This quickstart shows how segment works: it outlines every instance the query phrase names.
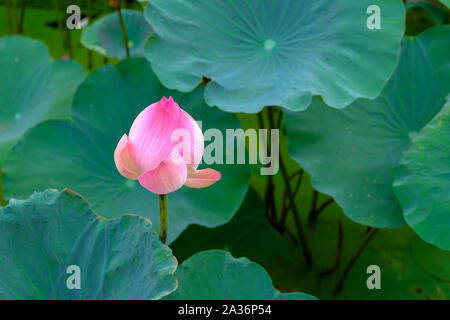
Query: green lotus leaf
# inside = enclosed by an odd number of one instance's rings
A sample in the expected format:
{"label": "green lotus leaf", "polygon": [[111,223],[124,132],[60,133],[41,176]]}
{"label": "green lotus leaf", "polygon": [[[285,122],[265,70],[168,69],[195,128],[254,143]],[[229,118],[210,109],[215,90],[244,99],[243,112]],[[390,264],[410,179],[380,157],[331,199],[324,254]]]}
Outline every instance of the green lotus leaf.
{"label": "green lotus leaf", "polygon": [[435,277],[442,280],[446,281],[450,281],[450,268],[448,267],[450,264],[450,251],[442,250],[436,247],[421,240],[420,238],[416,237],[412,243],[412,253],[417,263],[426,271]]}
{"label": "green lotus leaf", "polygon": [[[450,282],[440,281],[423,270],[414,258],[409,247],[408,249],[380,250],[366,249],[355,263],[339,296],[344,299],[361,299],[390,300],[401,299],[410,300],[414,299],[427,300],[448,300],[450,296]],[[367,280],[373,273],[367,271],[367,268],[373,265],[380,267],[380,289],[369,290],[367,286]],[[442,268],[447,268],[449,265],[443,265]]]}
{"label": "green lotus leaf", "polygon": [[70,108],[75,91],[86,75],[81,65],[73,61],[52,61],[46,47],[42,42],[21,36],[9,36],[0,38],[0,68],[1,72],[0,83],[0,169],[7,155],[20,137],[29,129],[41,122],[51,119],[68,119],[70,115]]}
{"label": "green lotus leaf", "polygon": [[[26,198],[34,191],[49,188],[61,188],[68,187],[84,195],[96,212],[109,218],[116,217],[124,213],[132,213],[147,217],[158,227],[159,223],[158,198],[135,181],[127,180],[119,174],[115,166],[113,156],[117,144],[122,135],[128,132],[134,119],[146,106],[160,100],[162,96],[171,96],[189,113],[197,120],[201,120],[203,129],[214,128],[222,131],[225,147],[225,129],[241,128],[236,116],[205,106],[202,89],[186,94],[168,90],[161,85],[151,70],[150,65],[144,58],[133,58],[121,61],[117,66],[106,66],[91,73],[76,93],[73,106],[73,121],[55,121],[45,123],[31,130],[14,149],[3,172],[3,191],[6,197]],[[212,227],[228,222],[238,209],[248,189],[249,167],[245,165],[213,164],[208,166],[222,173],[222,179],[212,186],[204,189],[194,189],[185,187],[168,195],[169,217],[169,227],[168,242],[172,241],[190,224],[197,224]]]}
{"label": "green lotus leaf", "polygon": [[309,295],[302,293],[281,293],[273,287],[271,279],[265,270],[260,266],[250,261],[246,258],[235,259],[229,252],[218,250],[202,251],[189,258],[181,264],[176,273],[178,280],[179,287],[176,291],[167,297],[167,299],[180,300],[198,299],[199,300],[314,300],[315,298]]}
{"label": "green lotus leaf", "polygon": [[395,192],[403,209],[405,220],[425,241],[432,243],[443,249],[450,250],[450,221],[449,217],[450,209],[450,100],[440,113],[418,134],[413,137],[411,146],[403,155],[400,164],[396,169],[394,187]]}
{"label": "green lotus leaf", "polygon": [[314,99],[310,108],[306,112],[291,113],[286,116],[286,126],[289,138],[289,153],[312,177],[312,185],[321,192],[331,195],[342,208],[347,216],[357,222],[375,227],[397,227],[404,224],[402,210],[395,196],[392,185],[394,180],[394,167],[398,165],[404,151],[409,147],[412,137],[424,127],[442,108],[447,94],[450,90],[450,67],[447,53],[450,49],[450,26],[440,26],[431,29],[415,38],[405,38],[399,64],[395,73],[379,97],[374,100],[359,99],[344,110],[336,110],[328,107],[318,98]]}
{"label": "green lotus leaf", "polygon": [[[93,212],[83,198],[69,189],[63,191],[49,190],[33,195],[25,201],[11,200],[9,205],[0,209],[0,272],[0,299],[159,299],[176,289],[175,271],[177,263],[169,248],[160,242],[159,238],[148,220],[137,216],[126,215],[116,219],[106,219]],[[80,280],[77,287],[77,275]]]}
{"label": "green lotus leaf", "polygon": [[[126,57],[126,50],[124,44],[124,40],[117,11],[101,18],[83,30],[81,41],[82,44],[89,49],[94,50],[105,56],[122,59]],[[144,55],[144,45],[146,41],[152,33],[152,28],[145,20],[142,12],[131,10],[121,10],[123,21],[127,35],[129,51],[131,57],[139,57]]]}
{"label": "green lotus leaf", "polygon": [[[153,69],[165,86],[184,91],[189,91],[195,88],[203,76],[213,79],[205,89],[206,102],[229,112],[257,112],[267,105],[278,105],[293,110],[304,110],[310,105],[312,95],[321,95],[329,106],[343,108],[358,97],[376,98],[395,67],[404,26],[404,6],[400,0],[341,0],[331,3],[327,0],[238,0],[202,1],[176,0],[154,0],[145,7],[144,15],[156,32],[149,40],[145,49],[146,58],[151,61]],[[374,4],[381,10],[381,29],[370,29],[366,26],[372,22]]]}

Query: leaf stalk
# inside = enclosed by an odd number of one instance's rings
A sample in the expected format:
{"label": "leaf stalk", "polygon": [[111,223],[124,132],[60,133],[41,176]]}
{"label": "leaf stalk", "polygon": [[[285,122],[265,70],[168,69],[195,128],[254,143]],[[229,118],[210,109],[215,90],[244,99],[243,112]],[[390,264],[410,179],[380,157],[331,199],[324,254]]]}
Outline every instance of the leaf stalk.
{"label": "leaf stalk", "polygon": [[163,194],[158,196],[159,198],[160,219],[159,234],[160,240],[161,238],[162,243],[166,243],[168,232],[168,205],[167,194]]}

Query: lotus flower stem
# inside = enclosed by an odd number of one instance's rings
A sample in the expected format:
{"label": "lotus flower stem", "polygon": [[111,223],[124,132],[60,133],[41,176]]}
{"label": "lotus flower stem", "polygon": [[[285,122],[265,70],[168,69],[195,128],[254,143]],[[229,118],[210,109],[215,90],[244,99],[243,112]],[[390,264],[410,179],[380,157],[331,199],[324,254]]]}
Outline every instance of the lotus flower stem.
{"label": "lotus flower stem", "polygon": [[322,272],[318,275],[320,277],[324,277],[328,275],[333,273],[338,270],[341,264],[342,255],[343,243],[343,228],[342,223],[340,220],[339,222],[338,237],[338,241],[337,252],[335,261],[334,265],[330,268]]}
{"label": "lotus flower stem", "polygon": [[346,266],[338,282],[334,291],[335,294],[339,293],[342,288],[345,281],[347,277],[353,266],[361,254],[362,253],[378,230],[378,229],[374,228],[370,228],[360,245],[355,252],[349,262]]}
{"label": "lotus flower stem", "polygon": [[121,11],[120,4],[116,6],[116,7],[118,14],[120,25],[123,36],[124,44],[126,52],[126,57],[128,58],[130,57],[128,44],[128,40],[126,31],[122,16]]}
{"label": "lotus flower stem", "polygon": [[17,1],[19,0],[12,0],[12,32],[15,33],[16,33],[17,30],[16,29],[18,19],[17,14]]}
{"label": "lotus flower stem", "polygon": [[58,28],[61,38],[64,48],[68,50],[69,51],[69,55],[72,59],[73,57],[73,52],[71,52],[71,44],[69,44],[70,39],[69,41],[67,38],[68,33],[65,32],[62,21],[60,17],[60,11],[59,4],[57,0],[53,0],[53,4],[54,8],[55,18],[57,22]]}
{"label": "lotus flower stem", "polygon": [[158,196],[159,198],[160,219],[159,234],[160,240],[161,238],[162,243],[166,243],[168,231],[168,203],[167,196],[166,194],[162,194]]}
{"label": "lotus flower stem", "polygon": [[[269,219],[273,220],[275,223],[276,219],[276,212],[274,198],[274,187],[273,178],[270,174],[268,177],[266,189],[265,194],[265,216]],[[262,114],[262,111],[258,113],[258,119],[260,128],[262,129],[266,128]],[[270,146],[270,142],[269,144],[268,141],[265,141],[264,140],[263,145]],[[272,210],[272,217],[270,214]],[[269,152],[270,154],[270,149]]]}
{"label": "lotus flower stem", "polygon": [[308,217],[308,222],[311,223],[318,217],[315,215],[317,204],[319,194],[316,189],[313,192],[313,195],[310,207],[310,211]]}
{"label": "lotus flower stem", "polygon": [[14,33],[13,32],[13,29],[12,24],[13,24],[12,20],[12,16],[11,9],[10,0],[6,0],[5,3],[7,17],[8,25],[8,29],[10,34]]}
{"label": "lotus flower stem", "polygon": [[[286,206],[287,191],[285,190],[283,194],[283,201],[281,214],[281,218],[279,224],[279,229],[284,231],[285,229],[286,231],[286,222],[287,214],[291,209],[292,203],[287,204]],[[299,177],[296,183],[296,185],[293,192],[294,192],[294,197],[296,197],[300,189],[302,181],[304,171],[301,168],[300,170],[291,175],[289,178],[291,180],[296,176],[298,175]]]}
{"label": "lotus flower stem", "polygon": [[308,221],[311,223],[315,222],[317,219],[320,213],[325,210],[328,206],[334,202],[334,200],[332,197],[321,204],[318,208],[314,208],[314,209],[310,214],[308,218]]}
{"label": "lotus flower stem", "polygon": [[2,176],[2,171],[0,171],[0,207],[5,206],[7,203],[6,199],[3,197],[1,184]]}
{"label": "lotus flower stem", "polygon": [[20,16],[20,19],[17,28],[17,32],[20,34],[24,33],[23,32],[23,27],[25,15],[25,12],[27,4],[27,0],[22,0]]}
{"label": "lotus flower stem", "polygon": [[[272,175],[269,175],[269,183],[270,189],[268,190],[269,192],[270,200],[269,205],[271,206],[272,214],[272,219],[276,224],[277,217],[275,203],[275,196],[274,192],[275,186],[274,184]],[[268,107],[268,117],[269,125],[270,129],[278,129],[274,127],[274,125],[272,107]],[[271,138],[269,138],[269,143],[267,144],[269,149],[270,154],[272,154],[271,145],[272,145],[271,140]]]}
{"label": "lotus flower stem", "polygon": [[[92,50],[87,49],[87,64],[88,70],[92,70],[93,66],[92,55]],[[88,0],[87,5],[87,17],[88,17],[90,21],[92,17],[92,0]]]}
{"label": "lotus flower stem", "polygon": [[[280,170],[282,174],[286,190],[287,196],[289,200],[290,204],[290,209],[292,210],[295,226],[297,230],[297,234],[299,238],[306,264],[309,266],[313,265],[311,253],[309,247],[302,225],[299,212],[295,203],[295,199],[296,193],[292,188],[290,182],[290,177],[284,163],[282,156],[280,154],[279,160]],[[272,107],[268,107],[268,111],[269,129],[274,129],[273,111]]]}
{"label": "lotus flower stem", "polygon": [[285,186],[289,200],[291,204],[291,208],[293,215],[294,221],[297,231],[298,236],[303,249],[303,254],[307,265],[310,266],[312,265],[312,258],[308,243],[303,229],[299,213],[296,205],[295,204],[295,197],[291,187],[289,178],[286,167],[285,168],[284,161],[280,155],[280,170],[282,174],[285,184]]}

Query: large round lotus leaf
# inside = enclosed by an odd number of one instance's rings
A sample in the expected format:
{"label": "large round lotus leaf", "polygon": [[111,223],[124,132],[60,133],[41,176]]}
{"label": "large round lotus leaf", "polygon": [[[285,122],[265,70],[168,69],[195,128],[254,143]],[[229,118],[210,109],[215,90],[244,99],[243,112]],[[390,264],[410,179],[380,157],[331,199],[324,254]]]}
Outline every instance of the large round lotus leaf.
{"label": "large round lotus leaf", "polygon": [[[161,99],[162,96],[172,96],[194,119],[202,121],[203,129],[218,128],[223,134],[223,146],[227,145],[225,138],[225,129],[240,128],[240,123],[235,116],[204,105],[201,88],[188,95],[168,90],[161,85],[151,70],[149,62],[142,58],[135,58],[122,61],[116,66],[106,66],[91,73],[77,91],[73,106],[73,122],[65,121],[56,121],[44,123],[28,132],[11,154],[4,169],[3,182],[4,186],[3,191],[6,197],[26,198],[35,190],[68,187],[82,194],[98,213],[107,217],[116,217],[126,212],[148,217],[158,227],[159,221],[158,198],[138,183],[122,177],[116,169],[113,158],[115,148],[121,136],[128,132],[134,119],[143,108]],[[212,186],[204,189],[194,189],[185,187],[168,195],[169,217],[169,241],[174,240],[190,223],[213,227],[227,222],[233,217],[244,197],[248,187],[249,169],[247,165],[214,164],[206,166],[218,170],[222,175],[221,180]]]}
{"label": "large round lotus leaf", "polygon": [[[109,57],[122,59],[126,57],[126,52],[123,35],[120,25],[118,14],[115,12],[101,18],[83,30],[81,42],[84,46],[101,54]],[[130,56],[134,57],[143,56],[144,46],[145,42],[152,33],[152,28],[145,20],[142,12],[131,10],[121,10],[123,20],[127,36]]]}
{"label": "large round lotus leaf", "polygon": [[[358,97],[376,98],[395,67],[404,26],[404,8],[401,0],[339,0],[332,3],[328,0],[221,0],[214,1],[206,0],[196,1],[184,0],[153,0],[146,6],[144,15],[156,32],[149,40],[145,48],[146,56],[152,63],[152,67],[165,86],[185,91],[194,89],[203,76],[213,79],[204,92],[208,104],[218,106],[225,111],[254,113],[267,105],[279,105],[292,110],[303,110],[310,104],[312,95],[321,95],[329,106],[342,108]],[[367,26],[376,10],[369,14],[373,3],[381,10],[381,29],[370,29]]]}
{"label": "large round lotus leaf", "polygon": [[228,252],[219,250],[210,250],[201,252],[189,258],[181,264],[176,273],[179,287],[175,292],[167,297],[168,299],[179,300],[188,300],[192,299],[199,300],[312,300],[316,298],[303,293],[281,293],[273,287],[271,279],[265,270],[260,266],[250,261],[246,258],[241,258],[237,259],[232,256]]}
{"label": "large round lotus leaf", "polygon": [[314,99],[310,108],[303,112],[293,113],[286,115],[286,123],[289,139],[289,151],[291,156],[312,175],[312,183],[316,189],[332,196],[343,209],[346,215],[357,222],[376,227],[397,227],[404,224],[402,210],[393,192],[394,167],[399,164],[403,152],[410,145],[412,136],[419,131],[441,110],[450,87],[450,67],[447,54],[450,50],[450,26],[433,28],[416,38],[405,38],[398,68],[380,96],[374,100],[359,99],[344,110],[336,110],[328,107],[319,99]]}
{"label": "large round lotus leaf", "polygon": [[[48,190],[41,193],[35,194],[25,201],[11,200],[8,206],[0,209],[0,299],[159,299],[176,289],[175,271],[177,263],[169,248],[161,243],[158,236],[147,219],[129,215],[111,220],[95,215],[83,198],[69,190],[60,191]],[[79,275],[79,287],[73,288]]]}
{"label": "large round lotus leaf", "polygon": [[394,189],[402,207],[405,220],[425,241],[432,243],[443,249],[450,250],[450,121],[450,103],[449,101],[442,111],[418,134],[413,138],[413,142],[409,149],[405,152],[398,168],[396,168],[395,175]]}
{"label": "large round lotus leaf", "polygon": [[85,77],[85,73],[81,65],[73,61],[52,61],[44,44],[36,40],[20,36],[10,36],[0,38],[0,133],[0,168],[9,152],[19,138],[30,128],[43,121],[51,119],[68,119],[70,115],[70,108],[75,90]]}
{"label": "large round lotus leaf", "polygon": [[440,2],[444,4],[449,8],[450,8],[450,0],[440,0]]}

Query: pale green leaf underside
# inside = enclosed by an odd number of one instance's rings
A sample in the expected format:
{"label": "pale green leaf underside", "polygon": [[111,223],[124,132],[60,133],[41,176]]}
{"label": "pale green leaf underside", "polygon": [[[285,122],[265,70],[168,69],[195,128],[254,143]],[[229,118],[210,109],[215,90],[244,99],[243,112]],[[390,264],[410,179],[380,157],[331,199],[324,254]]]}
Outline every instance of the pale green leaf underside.
{"label": "pale green leaf underside", "polygon": [[[215,1],[205,0],[194,1],[186,0],[151,0],[143,13],[155,31],[145,47],[146,57],[151,61],[153,69],[165,86],[184,91],[189,91],[195,88],[203,76],[213,79],[205,89],[205,102],[230,112],[257,112],[267,105],[279,105],[292,110],[304,110],[310,105],[312,95],[321,95],[328,105],[338,108],[344,107],[359,97],[376,98],[395,68],[404,26],[404,8],[401,0],[338,0],[334,1],[324,0],[219,0]],[[371,15],[366,12],[371,5],[377,5],[381,11],[381,29],[368,29],[367,20]]]}
{"label": "pale green leaf underside", "polygon": [[179,300],[188,300],[192,299],[207,300],[312,300],[316,298],[303,293],[281,293],[273,287],[271,279],[265,270],[260,266],[250,261],[246,258],[235,259],[229,252],[218,250],[202,251],[189,258],[181,264],[176,273],[178,280],[179,288],[172,294],[167,297],[168,299]]}
{"label": "pale green leaf underside", "polygon": [[39,123],[51,119],[68,119],[70,115],[70,108],[75,90],[85,77],[85,73],[82,67],[74,61],[52,61],[44,44],[39,41],[21,36],[9,36],[0,38],[0,68],[1,72],[0,83],[0,168],[9,152],[19,138],[29,129]]}
{"label": "pale green leaf underside", "polygon": [[[101,18],[83,30],[81,41],[82,44],[89,49],[94,50],[105,56],[122,59],[126,57],[126,51],[122,32],[117,11]],[[152,33],[152,28],[144,19],[142,12],[131,10],[121,10],[123,20],[127,36],[130,56],[135,57],[143,56],[144,52],[144,45],[146,41]]]}
{"label": "pale green leaf underside", "polygon": [[[3,181],[5,197],[26,198],[34,191],[49,188],[61,188],[68,187],[82,194],[89,202],[95,211],[106,217],[116,217],[128,212],[149,218],[155,226],[159,226],[158,197],[145,189],[136,181],[127,180],[119,174],[115,166],[113,156],[117,143],[123,134],[127,134],[135,117],[147,106],[159,100],[164,96],[173,96],[176,102],[197,120],[201,120],[203,129],[214,128],[221,130],[225,140],[225,129],[241,128],[236,116],[205,106],[202,89],[186,94],[166,89],[159,82],[151,70],[149,62],[142,58],[132,58],[121,62],[116,66],[106,66],[91,73],[80,87],[75,97],[73,107],[73,122],[65,121],[48,122],[31,130],[16,147],[10,156],[4,169]],[[238,209],[248,189],[249,165],[213,164],[208,166],[220,171],[223,177],[213,186],[202,189],[195,189],[184,187],[168,195],[169,211],[169,242],[173,240],[190,224],[198,224],[211,227],[228,222]]]}
{"label": "pale green leaf underside", "polygon": [[[96,215],[79,195],[69,190],[60,191],[48,190],[34,195],[25,201],[11,200],[8,206],[0,209],[0,299],[158,299],[175,290],[176,282],[174,275],[177,263],[169,248],[161,243],[151,224],[141,217],[129,215],[110,220]],[[81,278],[81,289],[69,289],[66,283],[75,284],[73,280],[69,278],[74,272],[67,273],[67,268],[74,265],[79,267]]]}
{"label": "pale green leaf underside", "polygon": [[394,194],[392,185],[394,180],[394,167],[399,164],[402,154],[410,145],[412,137],[424,127],[442,108],[447,94],[450,90],[450,70],[447,53],[450,49],[450,26],[432,28],[415,39],[405,38],[399,64],[396,71],[380,96],[374,100],[359,99],[344,110],[336,110],[328,107],[319,99],[314,99],[310,108],[304,112],[291,113],[286,116],[290,155],[312,175],[312,183],[319,191],[331,195],[339,203],[348,217],[357,222],[375,227],[397,227],[404,224],[402,210]]}

